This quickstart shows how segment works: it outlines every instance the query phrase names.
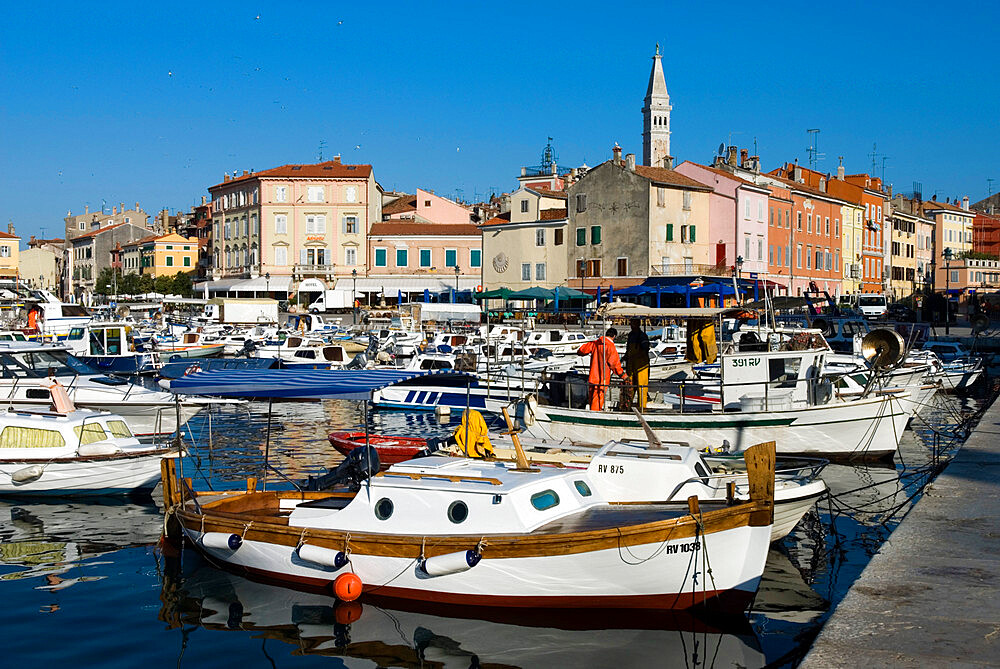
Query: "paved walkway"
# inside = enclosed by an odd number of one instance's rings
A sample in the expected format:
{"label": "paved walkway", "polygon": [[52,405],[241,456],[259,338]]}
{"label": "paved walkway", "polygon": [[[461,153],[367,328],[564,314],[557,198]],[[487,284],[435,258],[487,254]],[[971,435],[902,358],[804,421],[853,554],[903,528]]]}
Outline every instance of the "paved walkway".
{"label": "paved walkway", "polygon": [[861,575],[825,625],[801,666],[806,668],[853,667],[1000,666],[1000,400],[985,413],[978,426],[956,457],[928,488]]}

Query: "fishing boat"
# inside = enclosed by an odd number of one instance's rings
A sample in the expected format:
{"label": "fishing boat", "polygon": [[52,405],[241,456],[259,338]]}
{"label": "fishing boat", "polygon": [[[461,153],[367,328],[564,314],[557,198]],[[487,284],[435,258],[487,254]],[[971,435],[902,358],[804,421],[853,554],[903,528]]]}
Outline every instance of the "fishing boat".
{"label": "fishing boat", "polygon": [[[390,598],[447,604],[510,608],[605,608],[743,611],[752,599],[763,573],[773,519],[774,444],[762,444],[746,450],[751,501],[730,505],[700,505],[695,497],[683,509],[674,504],[616,504],[602,498],[595,463],[586,470],[548,467],[531,468],[521,456],[516,464],[434,456],[395,465],[380,473],[361,468],[343,474],[358,485],[317,491],[263,491],[252,478],[243,491],[195,493],[177,474],[172,461],[164,461],[164,488],[167,539],[185,540],[214,562],[237,572],[291,586],[334,589],[344,600],[356,597],[360,590]],[[347,462],[361,465],[364,456]]]}
{"label": "fishing boat", "polygon": [[102,372],[108,373],[139,374],[153,372],[159,367],[159,356],[157,352],[142,350],[142,346],[136,344],[131,324],[120,322],[91,323],[73,328],[66,339],[66,343],[72,353],[83,362]]}
{"label": "fishing boat", "polygon": [[118,494],[150,491],[160,481],[160,463],[163,458],[176,456],[177,450],[140,444],[122,417],[115,414],[75,408],[63,388],[57,385],[51,388],[54,401],[53,411],[35,413],[11,411],[0,413],[0,495],[57,495],[61,496]]}
{"label": "fishing boat", "polygon": [[195,331],[181,332],[178,336],[168,335],[154,339],[156,349],[165,357],[173,357],[180,356],[192,358],[212,357],[219,355],[224,351],[226,343],[216,338],[207,336],[201,332]]}
{"label": "fishing boat", "polygon": [[29,297],[25,301],[25,306],[28,310],[29,325],[36,328],[43,338],[54,340],[66,339],[73,328],[85,325],[91,321],[91,316],[83,305],[62,302],[52,293],[46,290],[30,290]]}
{"label": "fishing boat", "polygon": [[[582,446],[538,444],[537,451],[530,441],[523,444],[530,465],[552,465],[585,469],[596,461],[601,494],[606,500],[617,503],[660,502],[686,503],[687,498],[694,494],[701,501],[724,501],[730,493],[741,499],[748,499],[748,480],[740,458],[706,456],[683,444],[613,441],[598,449]],[[799,460],[785,463],[778,462],[775,477],[775,510],[771,541],[777,541],[785,537],[826,492],[826,484],[818,477],[827,460]],[[368,445],[375,449],[383,466],[443,452],[434,450],[425,438],[366,434],[362,432],[333,432],[327,437],[332,445],[345,456]],[[494,454],[498,459],[515,460],[515,449],[498,439],[494,444]],[[617,472],[610,478],[600,475],[609,471]],[[734,491],[728,491],[728,483],[734,483]]]}

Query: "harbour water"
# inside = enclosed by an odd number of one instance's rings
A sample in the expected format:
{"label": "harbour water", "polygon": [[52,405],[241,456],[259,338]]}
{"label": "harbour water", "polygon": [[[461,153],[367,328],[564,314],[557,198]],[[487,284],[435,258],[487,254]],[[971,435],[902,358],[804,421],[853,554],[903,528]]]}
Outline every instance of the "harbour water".
{"label": "harbour water", "polygon": [[[383,602],[364,601],[337,606],[332,597],[259,584],[218,569],[190,551],[166,556],[156,545],[163,524],[161,511],[153,501],[103,499],[90,502],[0,500],[0,625],[5,631],[5,664],[71,661],[87,667],[236,666],[462,667],[621,666],[751,667],[793,665],[803,656],[826,616],[905,513],[941,458],[961,440],[955,426],[978,407],[980,399],[939,395],[905,433],[895,462],[890,465],[828,465],[823,475],[832,491],[790,536],[772,548],[760,593],[749,616],[733,620],[701,620],[685,616],[581,614],[555,617],[544,612],[401,610]],[[281,477],[299,480],[341,460],[326,438],[329,431],[362,425],[364,408],[355,402],[274,403],[269,421],[266,402],[200,415],[190,422],[185,437],[193,444],[182,468],[198,489],[240,487],[248,474],[263,477],[264,446],[270,432],[269,461],[277,471],[268,475],[269,486],[290,487]],[[443,436],[451,430],[429,414],[386,413],[367,416],[372,432]]]}

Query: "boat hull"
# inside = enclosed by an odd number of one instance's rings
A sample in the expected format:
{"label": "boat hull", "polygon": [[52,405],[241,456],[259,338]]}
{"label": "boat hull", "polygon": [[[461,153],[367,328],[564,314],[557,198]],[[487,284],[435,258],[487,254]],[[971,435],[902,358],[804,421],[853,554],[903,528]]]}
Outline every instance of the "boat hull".
{"label": "boat hull", "polygon": [[[532,557],[489,558],[489,548],[480,563],[468,571],[430,578],[419,566],[419,558],[351,553],[351,570],[360,577],[366,591],[386,597],[443,604],[498,607],[673,609],[710,608],[714,610],[741,611],[751,602],[758,586],[770,540],[770,527],[742,526],[700,536],[567,554]],[[188,539],[212,560],[261,579],[300,587],[329,588],[339,572],[298,559],[292,546],[245,539],[240,549],[233,551],[205,547],[201,541],[202,531],[191,525],[184,530]],[[469,537],[469,546],[474,548],[480,537]],[[705,571],[710,561],[712,571],[710,577]],[[310,538],[319,532],[308,530]]]}
{"label": "boat hull", "polygon": [[[910,414],[899,398],[876,397],[849,402],[835,402],[825,405],[785,411],[760,412],[650,413],[644,415],[644,419],[660,438],[666,441],[685,443],[700,449],[716,449],[728,441],[731,452],[741,452],[753,444],[775,440],[778,453],[852,459],[877,459],[891,457],[896,451]],[[631,414],[593,411],[540,405],[528,411],[527,433],[536,438],[599,444],[615,439],[646,439],[645,432],[638,418]]]}
{"label": "boat hull", "polygon": [[415,458],[427,449],[427,439],[416,437],[401,437],[377,435],[367,435],[363,432],[335,432],[328,435],[328,439],[337,451],[346,456],[352,451],[367,445],[374,446],[379,456],[379,462],[384,467]]}
{"label": "boat hull", "polygon": [[[173,452],[165,449],[150,449],[142,451],[112,456],[100,456],[43,461],[23,460],[0,460],[0,494],[22,496],[72,496],[121,494],[151,491],[161,479],[161,459]],[[12,478],[13,473],[35,464],[43,465],[43,472],[40,477],[23,483],[15,482]]]}

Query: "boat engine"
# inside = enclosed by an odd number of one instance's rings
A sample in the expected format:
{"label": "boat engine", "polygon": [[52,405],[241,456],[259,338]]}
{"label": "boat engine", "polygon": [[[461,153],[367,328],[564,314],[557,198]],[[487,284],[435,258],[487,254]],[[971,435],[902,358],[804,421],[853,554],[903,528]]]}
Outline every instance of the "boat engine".
{"label": "boat engine", "polygon": [[366,446],[352,450],[336,468],[323,475],[309,477],[303,486],[304,490],[314,491],[325,490],[340,485],[345,485],[353,490],[359,490],[363,481],[378,473],[380,469],[380,463],[377,450],[371,446]]}

